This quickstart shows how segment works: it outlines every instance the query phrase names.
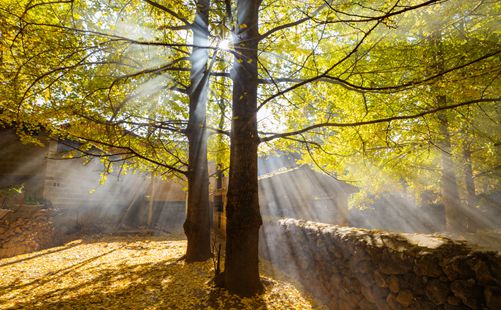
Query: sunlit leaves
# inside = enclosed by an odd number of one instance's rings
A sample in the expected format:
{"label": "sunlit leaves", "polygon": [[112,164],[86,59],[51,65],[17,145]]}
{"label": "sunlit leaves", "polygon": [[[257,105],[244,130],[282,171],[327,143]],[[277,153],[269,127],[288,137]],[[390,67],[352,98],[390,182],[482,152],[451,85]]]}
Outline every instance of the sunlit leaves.
{"label": "sunlit leaves", "polygon": [[[419,1],[348,1],[291,0],[285,5],[279,1],[263,1],[260,12],[260,32],[263,36],[259,48],[259,103],[266,102],[258,114],[260,131],[270,133],[301,129],[309,125],[328,122],[347,123],[418,113],[436,106],[436,96],[445,95],[451,104],[478,98],[499,96],[500,76],[499,54],[478,61],[474,60],[499,49],[499,4],[493,1],[440,1],[398,14],[384,16],[423,3]],[[184,21],[193,21],[195,1],[157,1],[157,6],[142,0],[122,1],[86,0],[39,5],[43,2],[2,0],[2,39],[2,105],[7,108],[0,116],[4,122],[21,121],[53,127],[55,133],[100,140],[114,147],[132,149],[140,155],[148,155],[163,164],[181,168],[186,161],[184,131],[188,115],[188,98],[191,34]],[[347,128],[322,128],[261,147],[262,152],[275,148],[296,149],[305,155],[305,161],[313,162],[312,157],[325,169],[345,175],[354,162],[363,166],[370,159],[369,164],[402,175],[415,174],[411,167],[430,167],[436,164],[437,149],[435,144],[440,138],[436,116],[431,115],[418,119]],[[214,132],[228,132],[230,128],[229,104],[231,97],[230,69],[234,56],[231,48],[217,52],[212,69],[221,75],[212,77],[207,127],[214,129],[209,141],[209,157],[221,165],[227,161],[228,140]],[[477,161],[494,162],[492,137],[488,134],[499,120],[494,110],[472,106],[455,112],[446,112],[454,139],[460,140],[464,137],[483,150],[472,157]],[[211,43],[210,58],[217,40],[227,39],[233,25],[221,0],[212,4],[210,18]],[[458,153],[462,146],[458,141],[453,152]],[[298,141],[310,142],[309,149]],[[73,123],[70,129],[58,126]],[[239,25],[244,31],[248,25]]]}
{"label": "sunlit leaves", "polygon": [[[139,163],[134,164],[135,168],[163,165],[182,171],[186,162],[184,152],[184,139],[182,132],[188,113],[186,90],[189,80],[189,49],[187,45],[188,29],[173,30],[170,26],[179,27],[179,20],[170,15],[156,9],[143,1],[82,1],[42,2],[24,2],[8,1],[1,15],[6,24],[2,31],[2,51],[6,55],[1,73],[5,78],[2,85],[3,115],[6,122],[13,119],[18,123],[42,125],[54,134],[83,142],[87,141],[108,152],[127,152],[131,154],[127,159],[152,159],[155,164]],[[182,1],[171,1],[164,4],[182,18],[191,18],[192,9]],[[160,174],[166,172],[158,169],[154,169]]]}
{"label": "sunlit leaves", "polygon": [[[261,87],[264,98],[292,86],[300,81],[326,73],[337,80],[318,79],[295,88],[267,103],[266,107],[279,121],[278,131],[287,132],[322,123],[349,123],[417,113],[437,106],[437,96],[446,96],[449,104],[462,102],[483,97],[499,98],[499,56],[490,56],[480,61],[476,59],[499,51],[499,35],[495,34],[499,24],[495,22],[499,13],[499,6],[493,2],[470,2],[448,1],[426,6],[385,19],[365,38],[368,31],[377,21],[366,18],[380,16],[391,7],[392,3],[387,1],[359,3],[337,1],[313,18],[296,26],[276,32],[262,43],[263,52],[261,60],[263,78],[268,78],[268,74],[298,80],[287,83],[268,83]],[[368,171],[383,172],[397,183],[402,176],[417,186],[427,186],[439,177],[439,160],[441,135],[436,114],[411,120],[387,122],[368,126],[318,128],[306,133],[290,137],[287,141],[274,142],[275,147],[298,150],[303,156],[303,160],[328,171],[336,171],[339,178],[363,185],[363,179],[369,182],[373,191],[387,181],[375,175],[368,177]],[[489,127],[499,123],[499,115],[495,116],[489,107],[471,107],[446,112],[453,138],[455,158],[460,158],[466,132],[480,151],[476,155],[484,154],[497,135],[478,129],[484,124]],[[309,2],[293,3],[292,11],[303,17],[323,3]],[[263,12],[264,20],[268,16],[284,16],[288,9],[275,8],[276,12]],[[418,1],[408,1],[405,5],[417,5]],[[483,115],[488,117],[478,120],[474,115]],[[262,124],[263,131],[271,131]],[[356,46],[363,39],[363,44]]]}

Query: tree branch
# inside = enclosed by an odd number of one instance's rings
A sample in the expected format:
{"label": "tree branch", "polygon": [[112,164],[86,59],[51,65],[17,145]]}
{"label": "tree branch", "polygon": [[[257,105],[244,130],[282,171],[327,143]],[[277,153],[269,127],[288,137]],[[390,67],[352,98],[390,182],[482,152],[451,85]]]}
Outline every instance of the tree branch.
{"label": "tree branch", "polygon": [[191,27],[192,25],[189,21],[182,17],[178,14],[165,6],[153,1],[149,0],[143,0],[147,3],[167,13],[173,17],[177,19],[182,22],[183,22],[184,25],[189,26]]}
{"label": "tree branch", "polygon": [[375,16],[366,16],[353,14],[349,14],[345,12],[337,10],[329,4],[324,0],[331,10],[335,12],[343,15],[355,17],[359,17],[359,19],[340,19],[333,21],[320,21],[317,23],[324,24],[342,23],[341,22],[347,23],[351,23],[366,22],[380,20],[388,19],[390,17],[404,13],[413,10],[443,1],[444,0],[431,0],[415,5],[411,6],[407,6],[399,11],[389,12],[383,15]]}
{"label": "tree branch", "polygon": [[308,16],[293,22],[283,24],[272,29],[259,36],[259,40],[262,40],[267,37],[278,31],[299,25],[309,20],[310,20],[316,15],[323,9],[328,6],[327,2],[316,9],[312,14]]}
{"label": "tree branch", "polygon": [[139,153],[130,147],[122,146],[118,146],[111,143],[106,142],[86,137],[70,134],[72,136],[78,139],[84,140],[85,141],[94,143],[105,146],[110,147],[116,148],[128,151],[129,152],[136,157],[152,163],[157,165],[168,169],[172,171],[180,174],[185,175],[187,174],[187,171],[182,170],[171,165],[163,163],[151,158],[145,156]]}
{"label": "tree branch", "polygon": [[379,21],[373,25],[367,32],[365,32],[362,38],[349,53],[335,63],[326,70],[321,74],[317,76],[307,79],[290,87],[271,96],[266,99],[259,105],[257,109],[258,111],[268,102],[293,90],[314,81],[327,76],[329,72],[352,56],[359,48],[372,31],[381,23]]}
{"label": "tree branch", "polygon": [[260,142],[265,142],[273,140],[278,138],[282,138],[301,134],[317,128],[330,127],[355,127],[373,124],[383,123],[398,120],[415,119],[427,115],[439,112],[439,111],[448,110],[477,103],[488,102],[501,102],[501,97],[497,98],[487,98],[468,101],[452,105],[444,106],[429,110],[414,114],[389,117],[380,119],[375,119],[366,121],[362,121],[349,123],[337,123],[329,122],[321,123],[309,126],[299,130],[288,132],[278,134],[270,132],[261,132],[259,134],[270,135],[266,137],[260,138]]}

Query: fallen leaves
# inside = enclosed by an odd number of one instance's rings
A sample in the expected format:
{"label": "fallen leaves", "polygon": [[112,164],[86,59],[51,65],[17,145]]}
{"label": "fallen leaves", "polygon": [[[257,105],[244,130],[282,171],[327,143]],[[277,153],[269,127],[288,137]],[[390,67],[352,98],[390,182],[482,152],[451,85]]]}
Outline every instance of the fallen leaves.
{"label": "fallen leaves", "polygon": [[313,304],[289,283],[266,278],[266,293],[252,298],[240,298],[221,289],[214,288],[209,282],[213,274],[212,262],[186,264],[178,259],[185,253],[186,241],[179,236],[167,237],[116,237],[94,238],[74,241],[63,246],[0,260],[0,309],[191,309],[311,309]]}

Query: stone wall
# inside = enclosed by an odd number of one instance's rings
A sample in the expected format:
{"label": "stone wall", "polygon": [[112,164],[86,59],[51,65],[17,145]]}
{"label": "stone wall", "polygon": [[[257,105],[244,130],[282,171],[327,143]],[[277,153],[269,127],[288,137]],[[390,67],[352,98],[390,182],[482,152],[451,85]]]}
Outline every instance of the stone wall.
{"label": "stone wall", "polygon": [[52,221],[52,215],[50,210],[40,208],[36,206],[20,206],[15,211],[11,212],[6,216],[0,220],[0,258],[12,257],[17,255],[31,252],[51,246],[55,244],[55,238],[54,227]]}
{"label": "stone wall", "polygon": [[298,282],[318,300],[333,309],[501,309],[501,253],[474,251],[464,244],[445,238],[419,234],[396,234],[379,231],[336,226],[288,219],[273,223],[264,224],[261,245],[261,255],[268,259],[277,270]]}

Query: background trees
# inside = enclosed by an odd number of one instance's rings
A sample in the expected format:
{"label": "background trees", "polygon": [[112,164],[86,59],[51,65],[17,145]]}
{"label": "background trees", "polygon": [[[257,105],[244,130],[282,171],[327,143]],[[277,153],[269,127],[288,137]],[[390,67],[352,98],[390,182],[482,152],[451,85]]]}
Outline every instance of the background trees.
{"label": "background trees", "polygon": [[[402,177],[414,188],[432,187],[437,192],[442,191],[447,210],[449,230],[467,230],[466,218],[475,217],[475,211],[461,208],[465,203],[459,200],[467,195],[459,195],[456,184],[470,183],[470,194],[472,181],[461,181],[463,170],[462,144],[469,144],[463,139],[466,130],[486,146],[486,137],[499,136],[493,131],[491,135],[478,129],[482,126],[494,126],[500,121],[493,116],[497,108],[496,101],[499,96],[497,75],[499,71],[499,37],[493,36],[495,9],[487,3],[458,4],[453,1],[419,11],[399,22],[395,33],[391,35],[390,47],[382,41],[370,51],[370,62],[358,61],[366,73],[365,78],[377,83],[390,81],[384,73],[383,69],[392,77],[417,79],[421,76],[439,75],[425,83],[406,89],[394,89],[391,94],[381,94],[369,90],[361,94],[362,103],[353,106],[352,111],[358,112],[359,118],[370,118],[373,111],[380,115],[391,115],[419,113],[424,110],[465,103],[469,106],[425,115],[418,118],[385,122],[377,126],[342,129],[329,137],[323,151],[312,144],[313,152],[324,156],[315,155],[316,159],[324,168],[331,169],[338,165],[341,178],[363,180],[355,172],[365,165],[373,171],[377,170],[393,175],[397,184]],[[479,113],[487,117],[472,123],[471,113]],[[370,180],[371,189],[385,183]],[[334,158],[325,156],[325,152],[339,154]],[[476,100],[488,101],[494,98],[487,104],[478,105]],[[442,176],[441,189],[436,181]],[[378,72],[370,69],[378,67]],[[439,74],[445,70],[447,74]],[[352,169],[345,168],[351,165]]]}

